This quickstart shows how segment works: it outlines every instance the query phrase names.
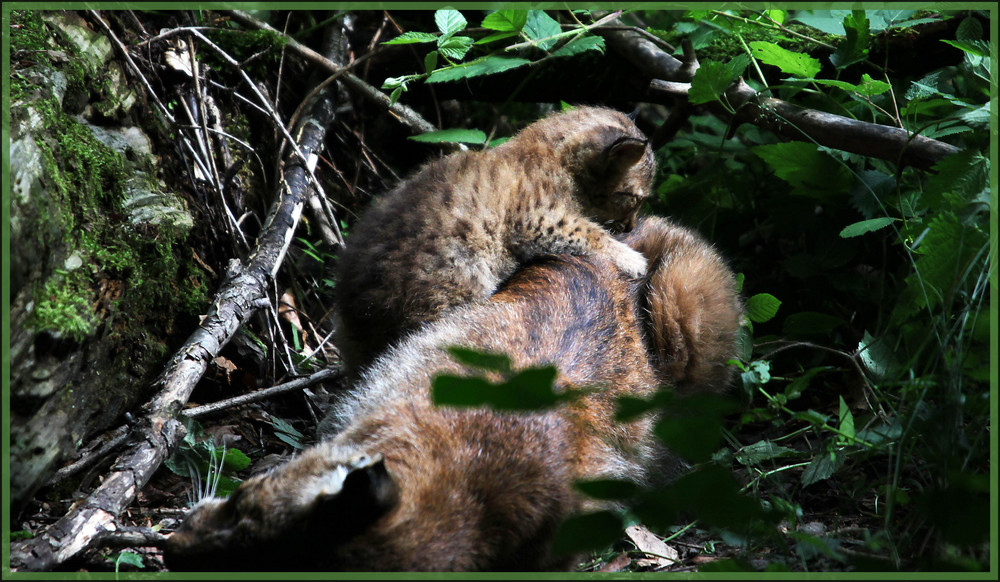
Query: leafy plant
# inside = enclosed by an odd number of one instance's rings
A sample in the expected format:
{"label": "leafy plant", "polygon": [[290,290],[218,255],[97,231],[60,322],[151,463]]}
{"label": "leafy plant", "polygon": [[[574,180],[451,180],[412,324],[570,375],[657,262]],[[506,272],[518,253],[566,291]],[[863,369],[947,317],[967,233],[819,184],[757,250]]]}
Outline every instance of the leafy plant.
{"label": "leafy plant", "polygon": [[[424,56],[424,72],[387,78],[381,88],[389,91],[391,103],[397,101],[412,82],[442,83],[505,72],[547,59],[569,57],[587,51],[604,51],[603,38],[587,34],[590,27],[583,25],[564,32],[558,22],[541,10],[499,10],[486,14],[481,23],[482,28],[493,32],[477,40],[457,34],[466,29],[468,21],[458,10],[443,9],[435,12],[435,21],[438,31],[434,33],[411,31],[383,43],[387,45],[410,44],[434,44],[435,48]],[[488,53],[466,60],[475,47],[490,49]],[[504,42],[515,38],[523,41],[515,44]],[[544,56],[532,59],[540,53]]]}
{"label": "leafy plant", "polygon": [[226,497],[238,486],[240,481],[234,474],[250,465],[250,458],[237,449],[229,449],[217,446],[211,437],[206,437],[202,428],[195,420],[189,418],[184,421],[188,432],[169,458],[165,461],[165,465],[175,474],[192,479],[195,484],[196,500],[211,497]]}

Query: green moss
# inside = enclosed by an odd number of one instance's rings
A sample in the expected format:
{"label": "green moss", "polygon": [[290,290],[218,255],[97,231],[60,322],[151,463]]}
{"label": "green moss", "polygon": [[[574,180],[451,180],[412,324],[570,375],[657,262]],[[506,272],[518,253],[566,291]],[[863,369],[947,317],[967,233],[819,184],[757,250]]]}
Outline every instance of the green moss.
{"label": "green moss", "polygon": [[92,305],[93,301],[93,292],[90,286],[90,277],[79,270],[70,272],[60,271],[50,277],[37,297],[38,304],[33,313],[35,328],[49,331],[76,341],[80,341],[93,334],[97,324]]}
{"label": "green moss", "polygon": [[[124,341],[143,341],[169,333],[175,314],[198,314],[208,302],[208,288],[204,272],[193,263],[190,249],[183,243],[187,233],[178,228],[130,223],[122,206],[126,197],[125,185],[137,168],[118,152],[100,142],[89,128],[64,112],[57,98],[17,75],[12,75],[19,96],[42,117],[44,128],[35,140],[42,154],[44,169],[42,180],[45,191],[36,194],[26,215],[25,232],[33,233],[44,248],[62,249],[66,255],[77,254],[84,266],[68,272],[59,270],[61,263],[41,268],[51,275],[36,284],[37,306],[27,324],[37,330],[45,330],[79,341],[95,333],[102,322],[108,323],[108,332]],[[47,45],[52,34],[39,13],[22,11],[12,14],[17,34],[12,34],[12,50],[40,50],[38,61],[58,68],[94,93],[95,82],[102,94],[107,84],[106,74],[90,75],[87,64],[53,64],[47,60],[48,50],[74,51],[68,42],[66,47]],[[153,176],[148,160],[140,164]],[[95,305],[103,311],[100,319],[95,311]]]}

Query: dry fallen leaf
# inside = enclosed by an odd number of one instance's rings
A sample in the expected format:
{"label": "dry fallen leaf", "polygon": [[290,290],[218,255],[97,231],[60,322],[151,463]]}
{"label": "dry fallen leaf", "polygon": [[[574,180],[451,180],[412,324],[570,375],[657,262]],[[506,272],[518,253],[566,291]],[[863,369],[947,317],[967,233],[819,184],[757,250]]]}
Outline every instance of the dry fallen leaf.
{"label": "dry fallen leaf", "polygon": [[635,525],[627,527],[625,532],[640,551],[646,553],[648,557],[642,558],[637,561],[637,566],[659,568],[668,567],[680,561],[680,557],[676,549],[670,546],[643,526],[639,525]]}

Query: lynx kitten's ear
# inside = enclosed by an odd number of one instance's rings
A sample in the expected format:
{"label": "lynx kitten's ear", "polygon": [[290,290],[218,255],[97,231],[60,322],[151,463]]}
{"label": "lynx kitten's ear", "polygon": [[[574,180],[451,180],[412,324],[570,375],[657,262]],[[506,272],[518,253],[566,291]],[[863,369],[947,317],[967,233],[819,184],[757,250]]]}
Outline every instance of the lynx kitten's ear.
{"label": "lynx kitten's ear", "polygon": [[622,175],[641,160],[645,154],[648,141],[628,136],[622,136],[617,139],[602,152],[601,159],[601,165],[608,175]]}

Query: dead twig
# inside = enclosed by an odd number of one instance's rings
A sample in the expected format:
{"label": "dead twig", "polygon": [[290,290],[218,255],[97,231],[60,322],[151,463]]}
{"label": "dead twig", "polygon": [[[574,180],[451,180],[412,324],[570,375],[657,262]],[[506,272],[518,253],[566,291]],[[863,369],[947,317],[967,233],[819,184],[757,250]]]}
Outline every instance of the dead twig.
{"label": "dead twig", "polygon": [[260,30],[264,30],[283,37],[287,47],[301,56],[333,73],[342,73],[342,81],[348,88],[390,112],[396,118],[416,133],[434,132],[437,128],[425,120],[418,114],[408,107],[400,103],[390,103],[389,97],[379,90],[349,72],[342,72],[345,68],[270,26],[242,11],[233,10],[224,12],[230,15],[233,20],[249,27]]}
{"label": "dead twig", "polygon": [[342,371],[336,368],[327,368],[319,371],[307,377],[297,379],[281,384],[217,402],[187,409],[180,413],[184,416],[190,418],[198,418],[234,407],[267,399],[282,394],[298,390],[321,382],[338,379]]}

